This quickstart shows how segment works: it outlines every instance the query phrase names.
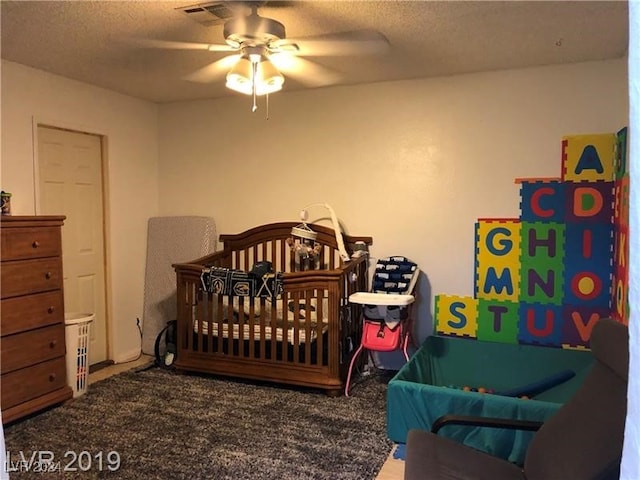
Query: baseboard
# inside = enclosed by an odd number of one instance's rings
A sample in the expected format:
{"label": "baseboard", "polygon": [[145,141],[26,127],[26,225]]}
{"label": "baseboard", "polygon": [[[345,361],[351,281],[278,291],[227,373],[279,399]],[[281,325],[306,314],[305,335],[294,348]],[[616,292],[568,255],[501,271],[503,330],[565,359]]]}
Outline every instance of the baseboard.
{"label": "baseboard", "polygon": [[94,373],[102,369],[112,365],[115,363],[113,360],[107,360],[100,362],[90,365],[89,370],[89,374]]}
{"label": "baseboard", "polygon": [[122,353],[114,356],[114,363],[116,364],[129,362],[133,361],[137,359],[141,356],[141,352],[140,348],[136,348],[127,352]]}

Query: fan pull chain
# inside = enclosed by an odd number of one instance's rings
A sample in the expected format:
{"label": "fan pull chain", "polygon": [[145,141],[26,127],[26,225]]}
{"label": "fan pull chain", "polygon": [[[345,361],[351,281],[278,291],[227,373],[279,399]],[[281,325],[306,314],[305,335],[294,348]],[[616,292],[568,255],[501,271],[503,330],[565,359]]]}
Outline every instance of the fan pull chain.
{"label": "fan pull chain", "polygon": [[269,120],[269,95],[267,92],[266,97],[266,120]]}
{"label": "fan pull chain", "polygon": [[253,101],[252,112],[254,112],[257,110],[256,99],[256,82],[257,66],[257,62],[252,62],[252,91]]}

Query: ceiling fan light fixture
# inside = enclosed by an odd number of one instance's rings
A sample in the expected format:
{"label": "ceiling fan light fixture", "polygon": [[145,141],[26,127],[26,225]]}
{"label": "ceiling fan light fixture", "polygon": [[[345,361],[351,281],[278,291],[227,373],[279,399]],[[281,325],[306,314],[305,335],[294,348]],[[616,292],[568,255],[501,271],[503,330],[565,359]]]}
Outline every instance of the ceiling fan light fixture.
{"label": "ceiling fan light fixture", "polygon": [[281,90],[284,83],[284,77],[276,68],[270,60],[265,57],[262,60],[257,66],[256,72],[257,90],[258,90],[264,93],[257,93],[258,95],[274,93]]}
{"label": "ceiling fan light fixture", "polygon": [[255,82],[255,95],[260,96],[276,92],[282,89],[284,81],[284,77],[267,58],[263,56],[259,57],[259,61],[252,62],[248,56],[243,56],[229,72],[226,78],[226,87],[232,90],[251,96],[254,92],[253,88]]}
{"label": "ceiling fan light fixture", "polygon": [[247,56],[242,56],[229,72],[226,77],[226,87],[230,89],[241,93],[248,94],[252,94],[252,66],[251,62]]}

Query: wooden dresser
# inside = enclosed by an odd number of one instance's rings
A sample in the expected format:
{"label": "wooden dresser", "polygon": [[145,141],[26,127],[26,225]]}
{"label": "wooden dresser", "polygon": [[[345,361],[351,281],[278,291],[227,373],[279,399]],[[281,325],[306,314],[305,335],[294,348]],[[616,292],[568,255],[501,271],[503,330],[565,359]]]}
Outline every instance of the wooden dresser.
{"label": "wooden dresser", "polygon": [[0,334],[1,406],[3,423],[11,422],[36,411],[71,398],[73,393],[66,380],[65,341],[61,230],[65,216],[1,216],[0,220],[1,254],[0,274],[1,280]]}

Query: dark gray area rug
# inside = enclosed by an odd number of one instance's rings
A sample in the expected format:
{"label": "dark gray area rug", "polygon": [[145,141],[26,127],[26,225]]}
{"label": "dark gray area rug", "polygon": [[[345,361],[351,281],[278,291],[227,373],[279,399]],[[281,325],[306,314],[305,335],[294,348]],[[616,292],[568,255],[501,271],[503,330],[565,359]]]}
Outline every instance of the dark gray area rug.
{"label": "dark gray area rug", "polygon": [[[86,394],[61,406],[5,427],[5,443],[12,462],[30,458],[34,452],[53,452],[54,464],[60,460],[60,471],[77,456],[70,467],[77,470],[45,474],[25,471],[11,473],[11,479],[36,478],[43,480],[59,478],[176,479],[374,479],[393,447],[386,435],[386,383],[390,377],[377,375],[366,377],[351,389],[351,396],[331,398],[319,391],[224,379],[219,377],[178,374],[155,368],[119,374],[89,386]],[[121,463],[116,470],[118,456]]]}

